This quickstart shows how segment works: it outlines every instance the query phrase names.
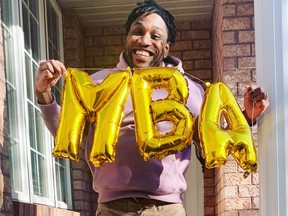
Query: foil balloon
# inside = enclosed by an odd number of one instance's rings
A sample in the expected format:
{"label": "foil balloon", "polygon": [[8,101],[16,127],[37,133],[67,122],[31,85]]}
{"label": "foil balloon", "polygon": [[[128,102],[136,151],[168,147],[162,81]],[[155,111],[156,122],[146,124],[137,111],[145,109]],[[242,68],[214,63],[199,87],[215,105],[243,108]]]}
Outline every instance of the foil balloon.
{"label": "foil balloon", "polygon": [[115,158],[115,146],[117,142],[120,125],[122,118],[122,112],[124,108],[124,104],[127,98],[129,91],[129,71],[121,71],[113,73],[107,76],[101,84],[95,85],[88,74],[86,72],[73,69],[68,69],[65,78],[62,100],[62,106],[60,116],[60,121],[56,136],[56,144],[54,150],[54,156],[62,156],[77,160],[79,159],[78,152],[86,121],[93,122],[96,124],[93,143],[90,154],[90,160],[95,166],[99,166],[106,162],[112,162]]}
{"label": "foil balloon", "polygon": [[[226,85],[220,82],[210,85],[206,90],[204,100],[199,118],[199,135],[202,148],[202,152],[205,159],[206,167],[208,168],[212,168],[226,164],[228,154],[231,153],[235,160],[245,172],[244,176],[257,171],[257,157],[252,135],[250,128],[240,108],[233,95]],[[227,123],[227,127],[223,128],[221,126],[221,122],[222,116]]]}
{"label": "foil balloon", "polygon": [[53,152],[54,157],[62,157],[67,158],[78,161],[79,159],[79,149],[82,138],[83,130],[84,130],[87,113],[85,108],[80,102],[76,92],[73,86],[72,77],[71,71],[68,70],[64,78],[64,83],[62,91],[62,106],[60,116],[60,120],[58,128],[56,134],[55,142],[55,146]]}
{"label": "foil balloon", "polygon": [[[181,73],[176,68],[158,68],[138,69],[134,71],[131,84],[132,96],[134,114],[136,131],[136,137],[140,152],[143,156],[145,160],[152,158],[160,159],[170,154],[178,153],[191,143],[193,131],[193,116],[185,106],[188,95],[188,91],[187,82]],[[172,129],[164,134],[159,132],[156,125],[159,123],[167,121],[173,124]],[[152,100],[153,91],[157,89],[165,89],[167,93],[167,97],[157,100]]]}

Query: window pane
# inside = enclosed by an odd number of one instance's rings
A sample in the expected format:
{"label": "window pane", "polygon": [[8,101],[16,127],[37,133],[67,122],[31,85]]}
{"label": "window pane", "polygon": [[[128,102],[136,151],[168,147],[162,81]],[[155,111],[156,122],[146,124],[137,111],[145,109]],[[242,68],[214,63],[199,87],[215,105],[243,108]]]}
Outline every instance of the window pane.
{"label": "window pane", "polygon": [[29,133],[30,143],[30,147],[36,150],[37,150],[36,137],[35,125],[34,116],[34,110],[32,106],[28,102],[28,111],[29,123],[28,121],[29,125]]}
{"label": "window pane", "polygon": [[34,81],[35,81],[38,70],[38,65],[34,64],[36,63],[31,63],[33,64],[32,68],[33,66],[33,78],[31,82],[33,87],[33,91],[32,89],[33,93],[33,100],[36,107],[37,105],[37,101],[36,96],[34,92],[34,84],[35,86]]}
{"label": "window pane", "polygon": [[66,202],[68,201],[67,192],[67,180],[65,159],[61,158],[57,158],[56,161],[56,176],[58,189],[57,190],[57,195],[58,201]]}
{"label": "window pane", "polygon": [[3,12],[2,15],[2,19],[6,26],[10,26],[11,24],[12,19],[11,18],[12,13],[10,12],[11,4],[11,0],[2,0],[2,8]]}
{"label": "window pane", "polygon": [[[33,15],[38,19],[39,15],[38,17],[38,1],[36,0],[30,0],[29,3],[29,7]],[[27,0],[26,1],[27,3]]]}
{"label": "window pane", "polygon": [[31,61],[28,55],[26,53],[25,55],[25,63],[26,79],[26,84],[27,96],[30,101],[33,101],[34,95],[34,89],[32,79],[31,65]]}
{"label": "window pane", "polygon": [[33,187],[33,191],[34,195],[40,196],[47,197],[47,176],[44,174],[46,174],[45,169],[44,157],[33,151],[31,151],[31,159],[32,169]]}
{"label": "window pane", "polygon": [[26,50],[30,50],[31,46],[30,45],[29,23],[29,18],[28,9],[24,3],[22,5],[22,12],[23,28],[24,34],[25,48]]}
{"label": "window pane", "polygon": [[[40,59],[40,29],[38,15],[38,3],[31,3],[32,2],[36,2],[36,0],[34,0],[30,2],[30,6],[28,3],[28,5],[22,1],[22,16],[23,22],[22,20],[23,25],[25,44],[25,48],[28,53],[33,55],[32,56],[37,63]],[[30,7],[32,6],[33,8]]]}
{"label": "window pane", "polygon": [[30,28],[31,32],[31,42],[32,54],[33,58],[37,63],[40,59],[40,43],[39,45],[40,39],[40,34],[38,21],[36,21],[31,15],[31,24]]}
{"label": "window pane", "polygon": [[45,126],[43,121],[42,118],[41,114],[37,109],[35,112],[35,116],[36,120],[35,118],[36,127],[35,130],[36,128],[37,142],[37,151],[38,151],[43,154],[45,154],[45,139],[43,135],[44,135],[44,130]]}

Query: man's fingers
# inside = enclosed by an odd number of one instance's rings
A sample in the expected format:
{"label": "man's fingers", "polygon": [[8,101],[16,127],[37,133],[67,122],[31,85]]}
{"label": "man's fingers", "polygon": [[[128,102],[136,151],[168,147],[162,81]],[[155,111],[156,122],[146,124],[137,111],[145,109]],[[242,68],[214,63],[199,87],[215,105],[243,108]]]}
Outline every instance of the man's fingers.
{"label": "man's fingers", "polygon": [[49,78],[53,78],[51,77],[57,78],[61,77],[66,71],[66,69],[65,67],[60,61],[52,59],[53,60],[41,61],[39,67],[39,71],[45,73],[45,75]]}
{"label": "man's fingers", "polygon": [[246,95],[246,97],[251,99],[252,101],[256,102],[256,103],[261,101],[262,100],[267,100],[267,93],[263,88],[259,87],[258,87],[254,89],[250,87],[251,88],[247,88]]}

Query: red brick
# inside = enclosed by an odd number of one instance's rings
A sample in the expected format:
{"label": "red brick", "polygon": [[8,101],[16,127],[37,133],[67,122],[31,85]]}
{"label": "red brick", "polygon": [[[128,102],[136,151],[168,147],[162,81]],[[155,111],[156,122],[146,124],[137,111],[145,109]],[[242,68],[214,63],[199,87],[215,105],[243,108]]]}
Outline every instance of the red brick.
{"label": "red brick", "polygon": [[251,29],[251,21],[249,17],[242,17],[238,18],[227,18],[223,19],[223,30],[240,30]]}
{"label": "red brick", "polygon": [[238,36],[239,43],[254,43],[255,41],[255,35],[254,30],[249,30],[251,31],[239,31]]}
{"label": "red brick", "polygon": [[214,196],[215,194],[215,188],[213,187],[206,187],[204,188],[205,194],[205,196]]}
{"label": "red brick", "polygon": [[198,21],[196,21],[191,23],[191,26],[192,30],[207,29],[211,29],[211,21],[209,20],[203,20],[201,21],[196,22]]}
{"label": "red brick", "polygon": [[104,47],[104,55],[119,55],[123,49],[123,48],[122,44],[121,46],[108,46]]}
{"label": "red brick", "polygon": [[184,51],[183,54],[183,60],[187,60],[202,59],[211,59],[211,51],[209,50],[193,50],[191,51]]}
{"label": "red brick", "polygon": [[119,55],[115,56],[98,56],[94,58],[95,63],[95,67],[100,68],[111,67],[115,67],[116,63],[117,64],[119,57]]}
{"label": "red brick", "polygon": [[239,215],[237,216],[260,216],[259,210],[239,210]]}
{"label": "red brick", "polygon": [[241,4],[237,6],[237,15],[240,16],[253,16],[254,14],[254,5],[253,3],[249,3],[247,4]]}
{"label": "red brick", "polygon": [[118,35],[125,34],[125,31],[123,27],[121,26],[107,26],[103,32],[104,35]]}
{"label": "red brick", "polygon": [[201,81],[211,80],[212,74],[212,70],[192,70],[194,71],[189,72],[191,71],[187,71],[191,74],[197,77],[197,78],[203,80]]}
{"label": "red brick", "polygon": [[65,39],[77,39],[78,37],[77,33],[74,28],[70,29],[66,29],[65,32]]}
{"label": "red brick", "polygon": [[259,201],[260,201],[259,197],[253,197],[252,200],[252,205],[253,209],[259,209],[260,207]]}
{"label": "red brick", "polygon": [[235,31],[226,31],[228,32],[223,32],[223,44],[232,44],[237,42],[237,38],[236,33]]}
{"label": "red brick", "polygon": [[212,45],[212,41],[210,40],[194,40],[193,43],[193,49],[211,49]]}
{"label": "red brick", "polygon": [[183,22],[185,21],[181,22],[177,21],[179,22],[176,22],[177,29],[178,31],[189,30],[191,29],[191,23],[189,22]]}
{"label": "red brick", "polygon": [[94,57],[85,57],[85,61],[84,59],[85,63],[85,67],[90,67],[90,68],[94,67]]}
{"label": "red brick", "polygon": [[210,34],[208,30],[194,30],[190,31],[183,31],[182,34],[182,40],[187,40],[204,39],[208,39],[210,38]]}
{"label": "red brick", "polygon": [[259,197],[259,185],[240,185],[239,188],[239,197]]}
{"label": "red brick", "polygon": [[195,60],[194,63],[194,69],[210,69],[212,68],[212,64],[211,59],[207,60]]}
{"label": "red brick", "polygon": [[225,186],[227,187],[223,187],[225,188],[223,189],[225,193],[225,198],[237,198],[238,196],[238,187],[236,186]]}
{"label": "red brick", "polygon": [[252,184],[257,185],[259,184],[259,173],[254,173],[256,174],[252,174]]}
{"label": "red brick", "polygon": [[251,209],[252,205],[251,200],[250,198],[228,198],[230,199],[225,199],[225,210],[236,210]]}
{"label": "red brick", "polygon": [[[121,45],[122,43],[121,37],[116,35],[117,36],[105,36],[103,39],[103,45]],[[94,39],[94,45],[96,41]]]}
{"label": "red brick", "polygon": [[225,179],[225,184],[226,186],[231,185],[247,185],[251,184],[251,175],[249,175],[246,179],[244,178],[242,173],[228,173],[224,175]]}
{"label": "red brick", "polygon": [[93,46],[93,38],[91,37],[92,38],[87,37],[89,38],[85,38],[84,43],[84,47],[89,47]]}
{"label": "red brick", "polygon": [[191,61],[183,61],[182,64],[183,62],[183,67],[185,71],[192,71],[193,67],[193,61],[189,60]]}
{"label": "red brick", "polygon": [[235,160],[234,159],[232,160],[228,160],[225,165],[224,168],[224,173],[233,173],[237,172],[237,164]]}
{"label": "red brick", "polygon": [[192,48],[192,42],[190,41],[178,41],[171,47],[171,51],[187,50],[191,50]]}
{"label": "red brick", "polygon": [[242,58],[238,58],[238,67],[241,69],[245,69],[250,68],[252,69],[256,67],[255,61],[255,57],[240,57]]}
{"label": "red brick", "polygon": [[251,48],[250,44],[236,44],[234,45],[224,45],[223,48],[223,57],[235,57],[250,56],[251,54]]}
{"label": "red brick", "polygon": [[235,16],[236,14],[236,5],[228,4],[227,5],[223,5],[223,17]]}
{"label": "red brick", "polygon": [[213,206],[207,206],[209,207],[205,207],[204,211],[204,215],[207,216],[214,216],[215,214],[215,207]]}
{"label": "red brick", "polygon": [[213,178],[205,178],[204,181],[204,187],[208,187],[215,186],[215,179]]}
{"label": "red brick", "polygon": [[93,28],[89,27],[91,28],[85,28],[84,31],[84,36],[88,37],[95,36],[102,36],[103,34],[103,29],[99,27],[91,27]]}

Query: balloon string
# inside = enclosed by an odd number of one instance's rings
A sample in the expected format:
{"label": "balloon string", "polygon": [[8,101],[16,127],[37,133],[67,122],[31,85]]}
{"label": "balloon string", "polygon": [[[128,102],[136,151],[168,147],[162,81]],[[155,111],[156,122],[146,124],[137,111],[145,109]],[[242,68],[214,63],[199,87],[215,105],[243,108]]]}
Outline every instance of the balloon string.
{"label": "balloon string", "polygon": [[211,85],[210,82],[206,82],[203,80],[193,75],[186,72],[184,72],[185,75],[189,76],[189,77],[199,81],[203,83],[203,85],[204,83],[206,87],[209,87]]}

